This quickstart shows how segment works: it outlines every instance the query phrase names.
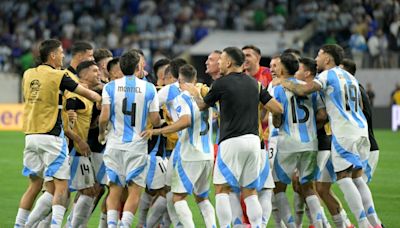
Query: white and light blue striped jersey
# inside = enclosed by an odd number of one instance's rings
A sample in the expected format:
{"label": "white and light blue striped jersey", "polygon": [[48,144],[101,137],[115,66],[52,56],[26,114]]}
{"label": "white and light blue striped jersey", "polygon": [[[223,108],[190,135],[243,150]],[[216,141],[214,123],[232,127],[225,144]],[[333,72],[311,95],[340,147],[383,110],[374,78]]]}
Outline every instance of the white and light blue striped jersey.
{"label": "white and light blue striped jersey", "polygon": [[326,108],[331,125],[332,133],[336,138],[352,137],[350,138],[368,137],[368,126],[360,105],[361,95],[358,81],[349,73],[339,67],[335,67],[331,69],[324,71],[313,80],[322,87],[321,94],[326,103]]}
{"label": "white and light blue striped jersey", "polygon": [[154,85],[138,78],[134,76],[125,76],[106,84],[102,94],[103,104],[110,104],[110,120],[112,128],[108,133],[107,147],[118,149],[127,150],[134,144],[147,144],[147,140],[138,135],[145,130],[149,112],[159,112],[159,103],[156,89]]}
{"label": "white and light blue striped jersey", "polygon": [[[274,88],[274,98],[281,103],[284,109],[282,120],[282,124],[280,127],[278,135],[278,151],[284,153],[311,151],[317,151],[318,142],[317,137],[317,132],[315,114],[316,110],[324,107],[320,98],[316,92],[304,97],[296,96],[290,91],[285,89],[280,85]],[[289,78],[294,82],[300,84],[304,84],[305,82],[293,78]]]}
{"label": "white and light blue striped jersey", "polygon": [[174,107],[174,103],[176,102],[175,98],[179,95],[180,95],[181,91],[179,87],[179,82],[176,82],[165,86],[161,88],[158,92],[159,103],[160,107],[165,104],[169,113],[171,117],[174,122],[178,120],[178,117],[176,111],[173,107]]}
{"label": "white and light blue striped jersey", "polygon": [[[273,137],[277,137],[278,136],[279,128],[275,128],[273,124],[273,116],[271,112],[268,112],[268,122],[269,134],[269,138]],[[272,83],[269,83],[267,90],[273,97],[274,95],[274,91],[276,87],[277,86],[273,86]]]}
{"label": "white and light blue striped jersey", "polygon": [[212,110],[213,109],[209,108],[203,111],[200,111],[196,103],[187,91],[183,92],[177,97],[174,109],[175,109],[179,118],[185,115],[189,115],[191,119],[191,125],[179,132],[179,142],[175,149],[175,153],[179,154],[181,161],[192,161],[213,160],[214,156],[214,153],[212,141]]}

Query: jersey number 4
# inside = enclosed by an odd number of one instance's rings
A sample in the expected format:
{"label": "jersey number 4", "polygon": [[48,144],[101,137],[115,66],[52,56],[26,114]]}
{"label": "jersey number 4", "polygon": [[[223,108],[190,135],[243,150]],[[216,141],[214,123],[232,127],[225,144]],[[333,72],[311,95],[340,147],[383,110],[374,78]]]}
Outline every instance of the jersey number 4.
{"label": "jersey number 4", "polygon": [[[309,99],[306,97],[297,97],[297,99],[296,100],[295,96],[292,96],[290,100],[292,109],[292,115],[293,123],[304,123],[308,121],[310,114],[308,108],[299,101],[304,100]],[[299,119],[297,117],[297,109],[299,109],[303,110],[305,114],[303,118]]]}
{"label": "jersey number 4", "polygon": [[136,107],[136,103],[131,103],[130,106],[130,110],[128,110],[127,98],[124,98],[123,100],[122,107],[122,111],[124,115],[127,115],[131,117],[131,126],[135,126],[135,121]]}

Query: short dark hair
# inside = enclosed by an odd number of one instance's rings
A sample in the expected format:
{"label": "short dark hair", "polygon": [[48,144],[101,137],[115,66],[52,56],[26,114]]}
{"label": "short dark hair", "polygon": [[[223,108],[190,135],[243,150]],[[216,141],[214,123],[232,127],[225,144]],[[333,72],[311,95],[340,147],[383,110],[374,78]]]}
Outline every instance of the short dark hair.
{"label": "short dark hair", "polygon": [[80,77],[80,75],[81,71],[82,71],[94,65],[97,65],[95,61],[84,61],[80,63],[77,67],[76,71],[78,76]]}
{"label": "short dark hair", "polygon": [[40,44],[39,51],[40,55],[40,59],[42,63],[47,62],[49,54],[54,51],[62,45],[62,44],[59,40],[55,39],[47,39],[49,40],[45,40]]}
{"label": "short dark hair", "polygon": [[297,55],[297,56],[301,56],[301,51],[297,49],[292,48],[289,48],[285,49],[282,53],[282,54],[285,53],[291,53]]}
{"label": "short dark hair", "polygon": [[246,49],[251,49],[257,53],[259,55],[261,55],[261,52],[259,48],[253,45],[244,45],[246,46],[242,47],[242,51]]}
{"label": "short dark hair", "polygon": [[167,75],[171,73],[171,67],[169,64],[165,69],[164,71],[164,75]]}
{"label": "short dark hair", "polygon": [[223,52],[224,52],[233,60],[234,64],[235,65],[240,67],[241,66],[242,66],[245,60],[245,57],[243,51],[236,47],[228,47],[223,50]]}
{"label": "short dark hair", "polygon": [[124,74],[125,75],[133,75],[135,71],[140,60],[140,57],[138,52],[134,50],[129,50],[129,51],[124,53],[120,58],[120,66],[121,70]]}
{"label": "short dark hair", "polygon": [[79,53],[86,52],[88,50],[93,50],[93,47],[89,42],[85,41],[78,41],[74,43],[73,44],[71,50],[72,56],[74,56]]}
{"label": "short dark hair", "polygon": [[283,66],[284,66],[287,71],[289,75],[294,75],[298,69],[299,67],[299,62],[295,56],[291,53],[283,53],[280,57],[281,62]]}
{"label": "short dark hair", "polygon": [[222,54],[222,51],[218,50],[214,50],[212,53]]}
{"label": "short dark hair", "polygon": [[111,59],[107,64],[107,71],[110,72],[111,68],[118,64],[119,62],[119,57],[118,57]]}
{"label": "short dark hair", "polygon": [[179,71],[180,67],[181,67],[186,64],[187,64],[186,60],[185,60],[181,58],[176,58],[172,60],[169,65],[170,66],[170,70],[172,75],[175,79],[178,79],[179,75]]}
{"label": "short dark hair", "polygon": [[154,63],[153,67],[153,71],[155,75],[156,75],[159,69],[164,66],[169,64],[170,62],[170,60],[166,58],[163,58],[159,60]]}
{"label": "short dark hair", "polygon": [[138,54],[144,57],[144,52],[140,49],[132,49],[130,50],[138,52]]}
{"label": "short dark hair", "polygon": [[332,56],[334,60],[336,66],[340,65],[341,64],[344,57],[344,51],[342,47],[336,44],[329,44],[322,46],[321,49],[322,50],[326,53]]}
{"label": "short dark hair", "polygon": [[356,72],[356,64],[353,60],[348,58],[344,58],[341,63],[343,65],[343,69],[350,73],[354,76]]}
{"label": "short dark hair", "polygon": [[299,59],[299,62],[303,64],[308,71],[310,71],[313,76],[315,76],[317,72],[317,65],[315,60],[311,58],[305,57],[303,57]]}
{"label": "short dark hair", "polygon": [[111,51],[107,49],[103,48],[101,49],[97,49],[95,50],[93,55],[94,57],[95,62],[98,63],[102,60],[106,58],[113,57],[113,55]]}
{"label": "short dark hair", "polygon": [[195,68],[191,65],[190,64],[186,64],[181,67],[180,67],[179,71],[179,75],[182,75],[185,81],[186,82],[190,82],[194,81],[197,77],[197,72]]}

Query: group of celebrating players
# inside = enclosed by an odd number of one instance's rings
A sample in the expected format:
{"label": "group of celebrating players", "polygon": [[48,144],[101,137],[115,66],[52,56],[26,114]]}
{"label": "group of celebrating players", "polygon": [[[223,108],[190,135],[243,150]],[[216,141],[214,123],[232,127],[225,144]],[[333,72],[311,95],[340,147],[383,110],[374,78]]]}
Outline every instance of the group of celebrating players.
{"label": "group of celebrating players", "polygon": [[[304,211],[312,227],[331,227],[320,203],[325,203],[335,226],[342,228],[354,227],[350,222],[340,202],[331,189],[332,183],[337,183],[360,228],[383,227],[376,212],[368,184],[377,165],[379,150],[373,135],[369,101],[363,88],[354,77],[356,66],[350,59],[344,59],[344,51],[339,45],[324,45],[315,59],[300,56],[298,51],[289,49],[271,59],[270,68],[260,66],[261,51],[251,44],[242,48],[230,47],[210,53],[206,62],[206,72],[213,79],[210,87],[197,81],[197,70],[183,59],[161,59],[154,64],[153,73],[157,80],[152,81],[145,70],[145,58],[141,50],[131,50],[116,59],[108,49],[94,50],[90,43],[82,41],[74,43],[69,68],[63,69],[64,55],[61,42],[54,39],[42,41],[39,49],[41,64],[26,71],[23,78],[25,149],[23,175],[29,177],[30,183],[20,202],[14,227],[61,227],[67,208],[71,208],[68,217],[66,227],[86,227],[91,215],[103,196],[99,227],[131,227],[137,211],[137,227],[195,227],[191,210],[186,200],[188,195],[194,195],[206,227],[227,227],[266,227],[272,213],[276,227],[302,227]],[[293,184],[295,216],[291,214],[291,208],[285,193],[287,186]],[[211,178],[215,188],[215,209],[209,198]],[[213,144],[213,126],[217,126],[216,140],[218,145]],[[75,198],[70,197],[76,191]]]}

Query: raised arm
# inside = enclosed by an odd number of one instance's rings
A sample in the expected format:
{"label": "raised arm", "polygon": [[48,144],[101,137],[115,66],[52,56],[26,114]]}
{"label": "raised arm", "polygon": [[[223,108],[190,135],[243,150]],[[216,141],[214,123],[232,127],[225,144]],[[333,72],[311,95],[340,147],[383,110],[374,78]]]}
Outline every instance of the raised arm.
{"label": "raised arm", "polygon": [[181,85],[180,83],[180,88],[189,92],[194,99],[199,109],[202,111],[210,107],[209,106],[209,105],[204,102],[203,98],[200,93],[200,92],[196,86],[190,83],[182,83]]}
{"label": "raised arm", "polygon": [[313,92],[321,90],[321,88],[322,88],[320,84],[314,81],[308,82],[305,84],[299,84],[287,79],[281,79],[280,84],[287,89],[291,91],[295,94],[299,96],[305,96],[312,93]]}

